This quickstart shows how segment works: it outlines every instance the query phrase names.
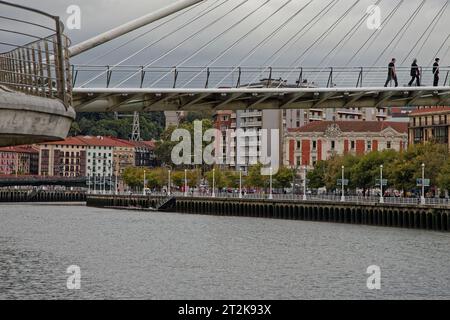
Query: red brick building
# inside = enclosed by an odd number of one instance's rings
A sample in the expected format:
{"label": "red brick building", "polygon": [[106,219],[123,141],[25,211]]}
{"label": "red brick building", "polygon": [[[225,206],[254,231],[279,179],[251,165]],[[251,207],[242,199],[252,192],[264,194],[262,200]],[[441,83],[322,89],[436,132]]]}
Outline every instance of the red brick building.
{"label": "red brick building", "polygon": [[314,166],[317,161],[329,159],[332,155],[343,155],[349,153],[360,155],[373,151],[381,151],[387,149],[391,149],[401,151],[407,147],[408,139],[408,124],[399,122],[359,121],[323,121],[308,124],[300,128],[293,129],[289,129],[284,140],[284,165],[292,167],[305,166]]}

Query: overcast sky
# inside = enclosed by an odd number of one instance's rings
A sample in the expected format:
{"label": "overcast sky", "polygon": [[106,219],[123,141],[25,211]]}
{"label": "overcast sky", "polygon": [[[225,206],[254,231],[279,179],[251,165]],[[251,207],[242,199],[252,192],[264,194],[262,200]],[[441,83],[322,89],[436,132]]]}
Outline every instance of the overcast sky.
{"label": "overcast sky", "polygon": [[[244,37],[237,45],[214,63],[215,66],[238,65],[264,39],[310,0],[273,0],[238,25],[209,45],[205,46],[215,37],[261,5],[266,0],[249,0],[237,10],[228,14],[231,9],[245,0],[207,0],[194,9],[107,56],[94,60],[102,54],[163,22],[162,21],[146,27],[79,56],[74,59],[74,63],[115,64],[146,45],[157,41],[157,45],[152,46],[124,63],[130,65],[148,64],[167,52],[173,50],[170,54],[154,63],[153,66],[169,66],[178,65],[198,49],[205,47],[183,65],[206,65],[237,40]],[[339,45],[326,60],[321,65],[345,65],[350,58],[374,31],[368,28],[365,20],[358,28],[354,28],[359,20],[365,17],[367,7],[377,0],[340,0],[330,12],[322,17],[320,21],[286,51],[281,52],[273,63],[277,66],[318,66],[331,49]],[[370,47],[366,46],[357,57],[349,63],[354,66],[372,65],[393,38],[393,43],[379,60],[378,65],[385,65],[390,58],[395,56],[400,61],[406,59],[405,64],[409,65],[412,58],[417,56],[419,63],[425,65],[429,63],[449,34],[450,26],[450,10],[447,5],[437,25],[428,26],[448,0],[425,0],[425,4],[405,34],[396,36],[422,0],[404,0],[401,6],[387,26],[381,30]],[[177,1],[170,0],[15,0],[15,2],[43,10],[61,17],[65,23],[68,17],[66,10],[71,5],[78,5],[81,9],[81,30],[65,30],[73,43],[77,43],[126,22],[163,7]],[[243,62],[243,65],[260,66],[277,50],[328,4],[332,0],[313,0],[310,5]],[[350,9],[349,13],[333,31],[310,50],[304,51],[337,20],[345,11]],[[401,0],[380,0],[381,20],[385,19]],[[2,14],[32,21],[41,21],[36,16],[2,7]],[[183,28],[183,24],[190,21],[211,5],[222,1],[226,2],[205,16]],[[448,50],[450,38],[443,46],[439,53],[443,65],[449,65],[450,56]],[[17,36],[2,33],[2,39],[10,42],[25,41]],[[357,30],[347,42],[343,42],[345,34],[352,30]],[[174,49],[178,44],[195,33],[197,35],[178,48]],[[412,52],[408,54],[425,31],[429,27],[428,31]],[[14,25],[9,21],[0,20],[2,27]],[[288,3],[278,14],[270,16],[287,1]],[[215,21],[212,26],[197,34],[200,29]],[[246,37],[243,36],[260,24],[262,24]],[[7,50],[4,46],[0,46],[1,51]],[[420,52],[425,39],[428,39]]]}

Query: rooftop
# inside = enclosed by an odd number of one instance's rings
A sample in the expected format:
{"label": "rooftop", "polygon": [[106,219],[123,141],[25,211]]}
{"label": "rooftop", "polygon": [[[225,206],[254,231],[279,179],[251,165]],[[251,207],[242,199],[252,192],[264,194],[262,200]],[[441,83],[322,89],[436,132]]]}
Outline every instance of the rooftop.
{"label": "rooftop", "polygon": [[438,106],[434,107],[425,107],[417,109],[411,112],[410,115],[431,114],[429,113],[446,113],[450,112],[450,106]]}
{"label": "rooftop", "polygon": [[384,130],[389,127],[400,133],[408,133],[408,124],[400,122],[376,121],[315,121],[307,124],[299,128],[288,129],[289,132],[326,132],[330,125],[337,125],[342,132],[380,132]]}

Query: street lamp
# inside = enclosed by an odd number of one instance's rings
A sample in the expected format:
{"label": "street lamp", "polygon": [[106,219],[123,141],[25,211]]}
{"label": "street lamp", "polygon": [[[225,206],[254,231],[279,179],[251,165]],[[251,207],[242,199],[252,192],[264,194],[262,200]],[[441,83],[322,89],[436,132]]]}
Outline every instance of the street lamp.
{"label": "street lamp", "polygon": [[307,176],[307,167],[305,164],[304,169],[304,173],[303,190],[303,201],[306,201],[307,199],[306,191],[306,187],[307,181],[306,182]]}
{"label": "street lamp", "polygon": [[146,189],[145,191],[146,187],[146,171],[144,168],[144,173],[143,188],[143,194],[145,197],[146,193]]}
{"label": "street lamp", "polygon": [[172,195],[171,194],[171,171],[169,168],[168,173],[168,196]]}
{"label": "street lamp", "polygon": [[213,174],[212,189],[212,196],[214,199],[215,195],[215,168],[213,168]]}
{"label": "street lamp", "polygon": [[240,176],[239,191],[239,198],[242,198],[242,168],[240,168]]}
{"label": "street lamp", "polygon": [[269,197],[270,200],[273,199],[273,193],[272,186],[273,182],[272,184],[273,169],[274,168],[270,167],[270,182]]}
{"label": "street lamp", "polygon": [[187,169],[184,170],[185,175],[184,180],[185,178],[184,189],[184,196],[187,197]]}
{"label": "street lamp", "polygon": [[380,165],[380,203],[382,204],[384,203],[383,186],[383,165]]}
{"label": "street lamp", "polygon": [[422,163],[422,184],[422,191],[421,200],[421,204],[424,205],[426,204],[425,195],[425,165],[426,164]]}
{"label": "street lamp", "polygon": [[342,187],[341,194],[341,202],[345,202],[345,189],[344,184],[345,180],[344,182],[345,176],[345,166],[342,165],[341,170],[342,168],[342,179],[341,183]]}

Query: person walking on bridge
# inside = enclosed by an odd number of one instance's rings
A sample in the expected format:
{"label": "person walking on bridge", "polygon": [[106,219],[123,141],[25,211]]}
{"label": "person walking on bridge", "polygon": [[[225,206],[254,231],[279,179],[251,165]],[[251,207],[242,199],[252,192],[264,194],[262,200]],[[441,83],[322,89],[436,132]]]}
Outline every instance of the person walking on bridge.
{"label": "person walking on bridge", "polygon": [[433,69],[434,81],[433,86],[435,86],[435,87],[439,85],[439,63],[440,59],[436,57],[435,62],[433,65]]}
{"label": "person walking on bridge", "polygon": [[414,59],[412,65],[411,63],[411,68],[410,73],[411,77],[412,77],[408,85],[409,86],[411,86],[414,81],[416,81],[416,86],[420,87],[420,79],[421,73],[418,65],[417,64],[417,59]]}
{"label": "person walking on bridge", "polygon": [[394,57],[389,64],[388,67],[388,77],[384,87],[387,87],[389,83],[390,83],[393,79],[395,83],[395,87],[398,87],[398,82],[395,65],[396,60]]}

